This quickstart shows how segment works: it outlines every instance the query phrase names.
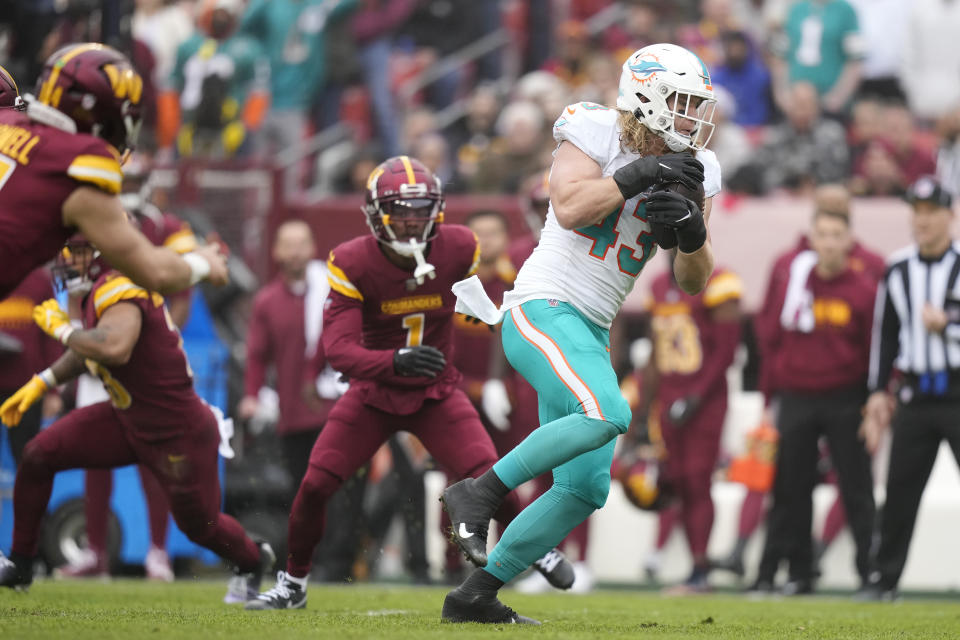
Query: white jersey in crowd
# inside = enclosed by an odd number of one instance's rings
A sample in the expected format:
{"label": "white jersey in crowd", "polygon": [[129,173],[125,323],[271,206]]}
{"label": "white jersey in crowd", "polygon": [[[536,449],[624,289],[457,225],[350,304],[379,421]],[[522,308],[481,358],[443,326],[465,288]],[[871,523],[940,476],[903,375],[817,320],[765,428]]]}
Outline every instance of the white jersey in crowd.
{"label": "white jersey in crowd", "polygon": [[[563,229],[557,221],[551,203],[538,246],[519,271],[513,290],[505,294],[503,309],[512,308],[532,299],[554,299],[572,304],[595,324],[609,328],[644,265],[655,253],[656,247],[642,206],[647,194],[642,194],[627,201],[598,224],[573,230]],[[617,110],[588,102],[567,106],[553,127],[553,136],[558,142],[569,141],[599,164],[603,177],[610,176],[619,168],[638,158],[639,154],[624,151],[621,147]],[[721,183],[720,167],[712,150],[697,151],[697,158],[703,163],[705,196],[709,198],[720,191]]]}

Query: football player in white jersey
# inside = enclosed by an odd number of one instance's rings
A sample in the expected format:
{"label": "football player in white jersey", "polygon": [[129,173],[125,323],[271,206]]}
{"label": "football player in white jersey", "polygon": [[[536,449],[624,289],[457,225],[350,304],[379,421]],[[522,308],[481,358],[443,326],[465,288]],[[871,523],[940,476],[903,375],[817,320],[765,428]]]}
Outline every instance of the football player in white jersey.
{"label": "football player in white jersey", "polygon": [[[615,439],[627,430],[632,412],[621,394],[609,357],[609,327],[646,262],[659,246],[680,249],[673,266],[678,284],[691,295],[703,289],[714,265],[706,227],[712,197],[720,190],[720,169],[712,152],[704,150],[714,127],[712,120],[716,102],[707,68],[695,54],[674,44],[654,44],[634,52],[623,66],[616,109],[585,102],[566,107],[552,129],[558,144],[550,176],[551,205],[538,247],[520,270],[515,286],[504,298],[503,343],[510,363],[535,387],[539,395],[541,426],[479,478],[459,482],[445,490],[442,499],[452,521],[455,541],[480,568],[445,598],[442,615],[448,621],[537,623],[516,613],[497,599],[497,590],[543,555],[607,500]],[[555,485],[511,522],[488,558],[484,536],[489,520],[503,496],[517,486],[552,468]],[[691,193],[703,184],[705,198],[703,206],[661,185],[680,182]]]}

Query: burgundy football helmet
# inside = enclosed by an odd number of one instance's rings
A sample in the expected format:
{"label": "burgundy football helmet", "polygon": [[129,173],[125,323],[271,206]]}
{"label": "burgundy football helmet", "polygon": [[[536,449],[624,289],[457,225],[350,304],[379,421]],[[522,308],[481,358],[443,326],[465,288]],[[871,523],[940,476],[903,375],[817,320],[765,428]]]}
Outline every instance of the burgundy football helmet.
{"label": "burgundy football helmet", "polygon": [[141,124],[143,81],[126,57],[114,49],[100,43],[84,43],[65,46],[48,58],[36,86],[36,100],[52,107],[69,116],[76,124],[77,132],[93,134],[105,140],[122,152],[134,148]]}
{"label": "burgundy football helmet", "polygon": [[[411,256],[423,251],[436,234],[436,224],[442,223],[444,202],[440,180],[417,159],[406,156],[397,156],[388,159],[373,169],[367,181],[366,203],[363,208],[368,225],[376,238],[402,255]],[[423,224],[419,237],[400,237],[393,225],[402,222],[419,222]]]}
{"label": "burgundy football helmet", "polygon": [[78,232],[69,238],[55,260],[52,271],[55,284],[58,290],[65,290],[71,295],[86,295],[99,277],[110,268],[99,251],[86,238],[83,234]]}
{"label": "burgundy football helmet", "polygon": [[14,108],[19,110],[23,108],[24,104],[15,81],[10,73],[0,65],[0,109],[5,108]]}

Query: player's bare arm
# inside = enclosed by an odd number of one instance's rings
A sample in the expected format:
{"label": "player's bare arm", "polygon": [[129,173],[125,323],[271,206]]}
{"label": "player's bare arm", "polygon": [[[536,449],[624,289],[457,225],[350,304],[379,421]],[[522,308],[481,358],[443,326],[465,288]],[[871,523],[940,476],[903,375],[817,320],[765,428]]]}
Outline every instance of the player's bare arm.
{"label": "player's bare arm", "polygon": [[194,251],[192,256],[185,258],[168,249],[155,246],[127,220],[118,198],[91,187],[78,187],[64,202],[62,212],[64,225],[78,227],[91,243],[98,248],[110,264],[127,275],[136,283],[150,290],[169,293],[184,289],[205,278],[216,284],[224,284],[227,280],[226,262],[216,246],[206,245]]}
{"label": "player's bare arm", "polygon": [[560,226],[566,229],[573,229],[596,224],[623,203],[624,199],[613,177],[603,177],[600,166],[592,159],[572,143],[562,142],[556,152],[550,176],[550,196],[554,213]]}
{"label": "player's bare arm", "polygon": [[105,365],[121,365],[128,362],[141,333],[142,317],[140,309],[134,304],[121,302],[106,309],[95,327],[88,330],[76,330],[71,333],[66,343],[69,348],[81,357],[90,359]]}
{"label": "player's bare arm", "polygon": [[[714,256],[708,233],[707,238],[699,248],[690,253],[684,252],[682,246],[678,252],[674,264],[674,274],[680,288],[688,294],[693,295],[702,291],[714,269]],[[708,222],[710,213],[712,209],[712,198],[706,198],[703,216],[705,226]]]}
{"label": "player's bare arm", "polygon": [[71,349],[67,349],[50,367],[50,369],[57,380],[58,384],[64,384],[74,379],[86,371],[86,367],[84,358]]}

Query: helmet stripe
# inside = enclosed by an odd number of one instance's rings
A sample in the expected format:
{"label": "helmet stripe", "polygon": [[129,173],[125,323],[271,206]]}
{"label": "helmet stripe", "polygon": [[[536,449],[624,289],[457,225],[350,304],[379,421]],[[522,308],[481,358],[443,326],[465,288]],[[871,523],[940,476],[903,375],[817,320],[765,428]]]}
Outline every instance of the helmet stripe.
{"label": "helmet stripe", "polygon": [[[70,60],[79,55],[88,51],[102,49],[104,45],[97,43],[86,43],[88,44],[79,45],[66,53],[58,60],[54,64],[49,77],[46,81],[41,89],[38,99],[41,103],[56,107],[58,105],[52,103],[53,96],[53,92],[61,70]],[[59,95],[56,102],[59,103]]]}
{"label": "helmet stripe", "polygon": [[14,78],[1,64],[0,67],[0,74],[10,82],[14,89],[19,96],[19,90]]}
{"label": "helmet stripe", "polygon": [[406,172],[407,178],[410,184],[416,184],[416,180],[413,168],[411,163],[409,157],[404,155],[399,157],[403,165]]}

